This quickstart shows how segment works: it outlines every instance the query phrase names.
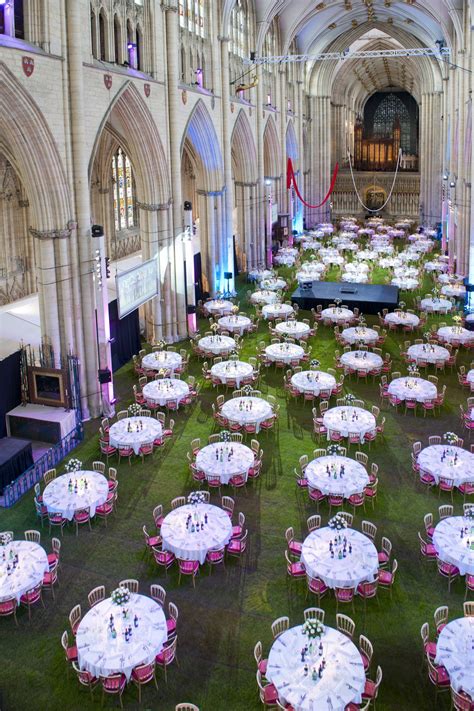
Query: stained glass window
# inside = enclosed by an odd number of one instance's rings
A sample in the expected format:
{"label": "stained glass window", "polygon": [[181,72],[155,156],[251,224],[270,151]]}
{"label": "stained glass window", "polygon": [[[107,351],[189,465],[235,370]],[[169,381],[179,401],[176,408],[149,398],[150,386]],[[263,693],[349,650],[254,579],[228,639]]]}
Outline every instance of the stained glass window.
{"label": "stained glass window", "polygon": [[386,93],[376,92],[368,101],[364,110],[364,137],[380,139],[392,137],[394,124],[397,118],[400,124],[401,134],[401,147],[405,153],[417,154],[418,110],[416,102],[412,96],[406,92],[390,92]]}
{"label": "stained glass window", "polygon": [[180,0],[178,7],[179,21],[180,27],[184,28],[200,37],[205,37],[205,25],[206,21],[205,10],[205,4],[206,0]]}
{"label": "stained glass window", "polygon": [[135,191],[131,164],[127,155],[119,148],[113,158],[112,167],[114,190],[114,209],[115,229],[118,231],[136,226]]}

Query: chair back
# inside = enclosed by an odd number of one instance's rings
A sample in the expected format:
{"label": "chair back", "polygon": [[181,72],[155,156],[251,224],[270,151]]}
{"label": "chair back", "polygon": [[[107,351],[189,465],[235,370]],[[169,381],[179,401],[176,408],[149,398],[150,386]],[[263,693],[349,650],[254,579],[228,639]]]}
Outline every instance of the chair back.
{"label": "chair back", "polygon": [[309,533],[310,533],[315,530],[320,528],[321,524],[321,515],[317,514],[309,517],[308,517],[307,521],[307,525]]}
{"label": "chair back", "polygon": [[[354,634],[355,628],[355,622],[351,618],[346,615],[341,613],[336,613],[336,622],[337,630],[341,632],[352,639]],[[338,589],[336,587],[336,592]]]}
{"label": "chair back", "polygon": [[31,542],[35,543],[39,545],[41,540],[41,534],[39,531],[30,529],[31,530],[25,530],[24,534],[25,540]]}
{"label": "chair back", "polygon": [[304,617],[305,621],[309,619],[315,619],[319,620],[324,625],[325,614],[325,610],[321,608],[317,607],[311,607],[304,610]]}
{"label": "chair back", "polygon": [[102,586],[98,586],[89,592],[88,596],[88,601],[91,608],[98,603],[105,599],[105,585],[100,585]]}
{"label": "chair back", "polygon": [[165,603],[166,597],[166,592],[162,586],[158,584],[150,584],[150,597],[154,600],[163,608]]}
{"label": "chair back", "polygon": [[377,532],[377,526],[373,523],[369,521],[365,520],[363,520],[361,525],[362,531],[363,534],[367,536],[372,540],[376,540],[375,539]]}
{"label": "chair back", "polygon": [[56,469],[54,468],[49,470],[48,470],[44,473],[43,478],[43,479],[45,486],[55,479],[57,474],[56,473]]}
{"label": "chair back", "polygon": [[125,579],[119,582],[119,587],[124,587],[128,589],[131,593],[138,593],[139,589],[139,581],[135,579]]}
{"label": "chair back", "polygon": [[274,639],[280,635],[280,634],[289,629],[289,619],[287,616],[283,616],[278,618],[272,623],[271,628],[272,633]]}
{"label": "chair back", "polygon": [[179,507],[184,506],[186,503],[186,499],[184,496],[180,496],[175,498],[171,501],[171,509],[174,510]]}

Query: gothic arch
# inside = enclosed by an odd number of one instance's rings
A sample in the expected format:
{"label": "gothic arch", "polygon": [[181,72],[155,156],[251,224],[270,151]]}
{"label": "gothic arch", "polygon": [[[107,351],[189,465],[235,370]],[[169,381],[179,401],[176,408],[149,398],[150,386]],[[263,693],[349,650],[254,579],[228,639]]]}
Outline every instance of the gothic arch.
{"label": "gothic arch", "polygon": [[250,123],[243,109],[241,109],[236,120],[232,134],[231,139],[232,160],[233,174],[234,179],[243,182],[255,182],[257,179],[257,156],[255,143]]}
{"label": "gothic arch", "polygon": [[196,104],[189,118],[183,134],[181,145],[181,156],[186,148],[196,168],[197,187],[201,190],[208,191],[221,191],[224,183],[222,154],[219,145],[219,140],[209,113],[201,98]]}
{"label": "gothic arch", "polygon": [[264,173],[266,177],[276,178],[281,176],[281,149],[277,130],[274,119],[271,115],[267,121],[264,131]]}
{"label": "gothic arch", "polygon": [[296,169],[299,159],[298,145],[293,123],[291,120],[288,123],[286,133],[286,151],[287,157],[291,158],[292,161],[295,168]]}

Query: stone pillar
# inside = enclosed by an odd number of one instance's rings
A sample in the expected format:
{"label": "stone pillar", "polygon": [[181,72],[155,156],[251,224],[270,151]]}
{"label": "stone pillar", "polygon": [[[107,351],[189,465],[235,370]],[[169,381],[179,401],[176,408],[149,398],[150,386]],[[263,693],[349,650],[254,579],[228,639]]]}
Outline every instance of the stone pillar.
{"label": "stone pillar", "polygon": [[[229,37],[219,37],[221,54],[221,93],[222,99],[221,103],[222,115],[222,137],[224,172],[224,182],[225,188],[222,199],[223,218],[223,229],[220,237],[221,249],[220,269],[222,273],[221,282],[224,288],[223,272],[228,271],[234,273],[233,226],[232,158],[231,153],[230,108],[230,83],[229,60]],[[228,282],[230,290],[234,290],[234,283],[233,279]]]}
{"label": "stone pillar", "polygon": [[267,198],[265,182],[264,155],[264,101],[263,96],[264,92],[262,70],[262,65],[258,64],[256,68],[257,83],[256,92],[256,139],[257,161],[257,198],[258,202],[257,223],[257,230],[258,240],[261,244],[259,261],[262,265],[268,258],[268,254],[271,254],[271,230],[269,234],[267,225],[266,243],[265,236],[267,220]]}

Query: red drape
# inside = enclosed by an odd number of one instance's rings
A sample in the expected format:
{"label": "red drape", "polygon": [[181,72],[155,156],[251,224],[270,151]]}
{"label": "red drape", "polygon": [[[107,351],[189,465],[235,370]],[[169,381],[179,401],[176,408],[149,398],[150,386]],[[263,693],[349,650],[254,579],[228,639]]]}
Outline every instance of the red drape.
{"label": "red drape", "polygon": [[333,173],[329,190],[324,199],[319,205],[312,205],[306,202],[299,191],[294,172],[291,158],[288,158],[287,163],[287,189],[290,189],[292,184],[294,185],[296,193],[301,202],[307,207],[312,209],[316,209],[324,205],[328,200],[334,189],[339,167],[339,163],[336,163]]}

